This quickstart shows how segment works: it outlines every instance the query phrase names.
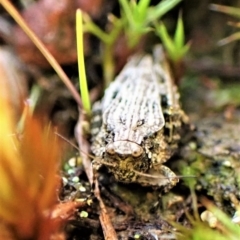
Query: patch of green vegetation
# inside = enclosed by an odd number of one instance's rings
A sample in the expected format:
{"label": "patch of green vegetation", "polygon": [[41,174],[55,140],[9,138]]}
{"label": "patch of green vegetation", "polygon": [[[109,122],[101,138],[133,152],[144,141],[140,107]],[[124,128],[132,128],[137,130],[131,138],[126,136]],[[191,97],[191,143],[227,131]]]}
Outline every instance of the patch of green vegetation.
{"label": "patch of green vegetation", "polygon": [[127,38],[128,45],[131,47],[135,46],[139,41],[142,36],[153,29],[152,23],[157,20],[174,7],[182,0],[174,0],[162,1],[152,8],[150,5],[151,0],[140,0],[138,3],[135,1],[119,0],[120,5],[122,12],[121,17],[124,23],[123,25],[125,34],[126,34]]}
{"label": "patch of green vegetation", "polygon": [[178,237],[178,240],[211,240],[215,239],[220,240],[235,240],[239,239],[240,233],[240,228],[237,224],[233,223],[231,219],[219,209],[215,206],[212,204],[208,202],[205,203],[205,204],[209,212],[212,214],[216,221],[216,224],[214,228],[211,228],[208,223],[204,222],[203,222],[199,219],[193,219],[193,218],[189,216],[189,219],[192,225],[192,228],[188,228],[178,225],[176,226],[179,232],[177,233]]}
{"label": "patch of green vegetation", "polygon": [[214,104],[216,108],[221,108],[227,106],[225,105],[230,105],[239,106],[240,104],[240,96],[239,91],[240,93],[240,88],[239,84],[224,84],[223,86],[221,85],[220,84],[219,88],[212,92],[211,95],[212,98],[215,103],[216,104]]}
{"label": "patch of green vegetation", "polygon": [[173,62],[177,62],[181,60],[188,51],[190,47],[190,43],[185,44],[184,26],[183,23],[181,13],[178,18],[176,29],[175,33],[173,38],[171,38],[164,23],[155,24],[156,33],[160,38],[161,39],[164,46],[167,51],[169,57]]}
{"label": "patch of green vegetation", "polygon": [[[197,181],[200,176],[205,171],[203,170],[211,166],[207,166],[200,154],[196,154],[196,160],[191,164],[183,164],[181,169],[184,176],[193,175],[197,178],[183,178],[186,185],[189,186],[191,192],[193,213],[194,217],[187,213],[186,214],[191,226],[190,228],[183,226],[179,224],[173,223],[177,230],[177,240],[211,240],[215,239],[220,240],[235,240],[239,239],[240,229],[238,225],[228,216],[221,210],[212,203],[205,199],[201,199],[202,205],[206,207],[208,213],[208,217],[199,216],[198,211],[198,200],[195,191],[197,185]],[[208,176],[208,172],[206,175],[207,178],[206,185],[208,181],[215,181],[210,179],[214,176]],[[237,219],[238,210],[236,214],[235,213]]]}
{"label": "patch of green vegetation", "polygon": [[184,45],[184,30],[181,16],[179,17],[176,31],[173,42],[170,38],[163,23],[159,25],[157,22],[162,16],[178,4],[182,0],[166,0],[162,1],[155,6],[150,6],[150,0],[141,0],[137,2],[136,0],[131,1],[123,0],[119,0],[120,6],[120,19],[112,15],[109,16],[109,27],[107,31],[100,29],[91,19],[87,14],[83,14],[84,24],[83,28],[85,32],[88,32],[94,35],[102,41],[103,47],[103,53],[102,53],[105,87],[107,87],[114,77],[114,69],[115,65],[114,61],[113,52],[116,41],[122,34],[125,38],[129,49],[133,49],[147,33],[156,31],[162,41],[166,47],[169,56],[173,61],[178,60],[188,51],[190,45]]}

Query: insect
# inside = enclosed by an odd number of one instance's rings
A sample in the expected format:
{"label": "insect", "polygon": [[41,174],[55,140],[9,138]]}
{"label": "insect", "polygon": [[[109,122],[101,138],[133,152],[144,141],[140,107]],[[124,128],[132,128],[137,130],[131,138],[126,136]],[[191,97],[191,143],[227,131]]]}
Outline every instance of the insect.
{"label": "insect", "polygon": [[92,121],[92,151],[98,158],[103,160],[93,162],[96,168],[105,165],[114,176],[117,181],[128,183],[136,182],[144,186],[150,186],[162,188],[166,191],[170,189],[177,183],[179,179],[171,169],[163,164],[172,156],[178,145],[182,123],[185,115],[179,104],[179,95],[175,86],[163,51],[161,46],[157,46],[153,55],[136,55],[131,58],[122,71],[110,85],[105,94],[101,102],[95,103]]}

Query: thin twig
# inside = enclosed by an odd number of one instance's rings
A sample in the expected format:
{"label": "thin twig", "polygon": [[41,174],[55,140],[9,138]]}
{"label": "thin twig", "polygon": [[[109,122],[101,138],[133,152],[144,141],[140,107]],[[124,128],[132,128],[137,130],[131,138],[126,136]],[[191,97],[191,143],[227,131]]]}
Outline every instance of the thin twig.
{"label": "thin twig", "polygon": [[89,181],[92,186],[94,180],[94,186],[95,186],[94,190],[94,194],[97,199],[98,199],[100,208],[100,215],[99,217],[101,225],[103,230],[104,236],[106,240],[118,240],[117,235],[111,221],[104,203],[101,198],[99,189],[98,185],[98,181],[97,179],[93,180],[93,170],[91,162],[87,154],[82,154],[82,151],[86,153],[90,153],[90,147],[88,142],[84,137],[83,131],[82,129],[82,125],[84,121],[87,121],[86,116],[82,111],[79,116],[79,120],[76,127],[75,132],[78,143],[81,148],[80,154],[82,158],[83,165]]}
{"label": "thin twig", "polygon": [[99,202],[100,210],[101,210],[99,218],[101,223],[102,229],[103,227],[103,232],[105,240],[118,240],[117,235],[115,229],[114,229],[106,208],[104,204],[104,203],[101,198],[97,179],[95,181],[95,186],[94,193]]}

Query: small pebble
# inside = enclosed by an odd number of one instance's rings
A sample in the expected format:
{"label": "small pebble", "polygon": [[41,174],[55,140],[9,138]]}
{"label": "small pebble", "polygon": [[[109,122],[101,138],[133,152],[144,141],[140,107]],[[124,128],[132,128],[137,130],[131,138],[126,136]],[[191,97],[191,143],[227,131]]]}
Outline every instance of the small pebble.
{"label": "small pebble", "polygon": [[87,218],[88,216],[88,212],[84,211],[81,211],[79,215],[79,216],[83,218]]}
{"label": "small pebble", "polygon": [[223,166],[230,167],[232,166],[231,162],[227,160],[225,161],[223,161]]}
{"label": "small pebble", "polygon": [[207,222],[211,228],[215,228],[217,226],[218,222],[217,218],[213,215],[213,213],[207,210],[205,210],[200,216],[202,221]]}
{"label": "small pebble", "polygon": [[80,186],[79,189],[80,192],[86,192],[86,188],[84,186]]}
{"label": "small pebble", "polygon": [[240,224],[240,212],[238,211],[236,211],[232,219],[232,222],[238,224]]}
{"label": "small pebble", "polygon": [[79,182],[79,177],[76,176],[72,178],[72,182],[77,183]]}
{"label": "small pebble", "polygon": [[76,173],[75,172],[73,169],[69,169],[67,172],[69,175]]}
{"label": "small pebble", "polygon": [[139,234],[135,234],[134,237],[134,239],[139,239],[141,235]]}
{"label": "small pebble", "polygon": [[191,142],[190,141],[189,146],[191,150],[196,150],[197,146],[195,142]]}
{"label": "small pebble", "polygon": [[77,161],[76,157],[74,157],[68,160],[68,165],[71,167],[76,167],[77,163]]}

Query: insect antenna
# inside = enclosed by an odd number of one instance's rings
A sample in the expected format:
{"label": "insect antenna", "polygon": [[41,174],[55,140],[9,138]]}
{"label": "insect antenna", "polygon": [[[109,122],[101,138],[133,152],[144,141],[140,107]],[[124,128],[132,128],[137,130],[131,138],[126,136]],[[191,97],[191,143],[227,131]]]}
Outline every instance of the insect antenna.
{"label": "insect antenna", "polygon": [[92,193],[91,195],[95,194],[93,193],[95,188],[95,181],[96,177],[95,170],[97,170],[97,168],[94,168],[94,160],[97,163],[102,163],[101,160],[102,159],[97,159],[92,155],[81,150],[81,148],[80,148],[74,144],[69,140],[65,137],[57,132],[54,133],[60,138],[66,142],[74,148],[80,152],[84,154],[89,157],[89,158],[93,160],[92,163],[93,178],[92,183],[90,180],[91,186],[91,190],[92,188],[91,193]]}
{"label": "insect antenna", "polygon": [[164,177],[153,175],[147,173],[143,173],[136,170],[133,170],[133,173],[134,171],[137,175],[146,177],[150,178],[159,179],[165,179],[180,178],[195,178],[197,177],[193,175],[183,176],[177,176],[179,175],[174,176]]}
{"label": "insect antenna", "polygon": [[86,155],[91,159],[93,159],[96,157],[92,155],[83,151],[84,150],[80,150],[82,149],[80,148],[65,137],[57,132],[54,132],[55,134],[70,145],[77,150]]}
{"label": "insect antenna", "polygon": [[100,158],[97,158],[94,156],[81,150],[81,148],[80,148],[74,144],[69,140],[65,137],[57,132],[55,132],[55,134],[69,144],[74,148],[82,153],[86,155],[93,160],[93,166],[95,161],[95,163],[100,163],[100,164],[112,167],[116,167],[118,165],[111,163],[107,162]]}
{"label": "insect antenna", "polygon": [[116,167],[117,165],[116,164],[107,162],[100,158],[96,158],[95,156],[93,163],[94,165],[94,162],[99,163],[103,165],[109,166],[112,167]]}
{"label": "insect antenna", "polygon": [[75,144],[74,144],[69,140],[65,137],[57,132],[54,132],[54,134],[55,134],[69,144],[74,148],[79,151],[78,145],[77,147]]}

